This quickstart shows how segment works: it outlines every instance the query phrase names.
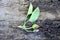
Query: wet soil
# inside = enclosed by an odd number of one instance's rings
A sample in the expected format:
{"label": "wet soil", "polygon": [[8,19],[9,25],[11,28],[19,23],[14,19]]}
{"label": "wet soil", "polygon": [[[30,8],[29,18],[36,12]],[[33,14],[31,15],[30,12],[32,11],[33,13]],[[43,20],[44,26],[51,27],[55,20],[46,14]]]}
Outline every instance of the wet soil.
{"label": "wet soil", "polygon": [[[4,30],[0,29],[0,40],[60,40],[60,20],[59,19],[57,20],[48,20],[48,19],[44,21],[40,20],[36,21],[35,23],[39,25],[40,25],[40,31],[38,32],[27,32],[19,28],[14,28],[10,25],[9,24],[9,28]],[[3,24],[4,27],[3,28],[5,27]],[[31,24],[30,23],[30,25],[31,25]],[[7,27],[8,26],[6,26],[6,27]]]}
{"label": "wet soil", "polygon": [[[40,33],[44,33],[43,34],[47,39],[44,40],[59,40],[60,38],[59,39],[60,35],[60,19],[51,20],[47,19],[45,21],[39,20],[38,20],[35,22],[33,23],[39,25],[40,26],[39,31],[39,33],[38,31],[36,35],[39,34],[40,36]],[[30,26],[31,28],[32,24],[31,22],[27,22],[26,26]]]}
{"label": "wet soil", "polygon": [[39,29],[44,32],[45,36],[49,39],[50,37],[50,40],[54,40],[52,39],[56,40],[60,39],[60,38],[57,37],[60,36],[60,20],[45,20],[42,24],[41,28]]}
{"label": "wet soil", "polygon": [[[60,40],[60,0],[0,0],[0,40]],[[33,5],[34,9],[38,6],[39,7],[41,11],[41,15],[40,15],[39,19],[44,20],[45,20],[45,21],[40,21],[40,20],[36,22],[40,27],[41,25],[40,31],[39,32],[29,33],[28,33],[21,29],[17,28],[12,28],[14,27],[18,27],[16,26],[20,25],[21,21],[25,20],[25,16],[27,16],[25,14],[27,13],[28,7],[30,3],[30,1]],[[46,20],[44,19],[56,19],[54,18],[58,18],[58,20]],[[29,25],[31,25],[30,23]]]}

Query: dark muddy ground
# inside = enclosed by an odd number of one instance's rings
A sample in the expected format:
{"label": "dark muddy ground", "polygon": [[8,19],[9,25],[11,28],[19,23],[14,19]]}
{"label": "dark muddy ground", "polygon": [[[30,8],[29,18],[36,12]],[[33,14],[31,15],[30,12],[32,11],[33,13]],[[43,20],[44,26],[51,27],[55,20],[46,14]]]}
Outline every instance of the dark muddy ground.
{"label": "dark muddy ground", "polygon": [[[9,25],[9,29],[5,29],[4,31],[3,29],[0,29],[0,40],[60,40],[60,20],[45,20],[45,21],[37,21],[37,22],[35,22],[36,24],[40,25],[41,28],[40,28],[40,31],[39,32],[31,32],[29,33],[29,32],[26,32],[23,30],[19,28],[14,28],[11,25]],[[4,28],[5,27],[4,24],[2,28]],[[7,27],[7,26],[6,27]]]}
{"label": "dark muddy ground", "polygon": [[[60,40],[60,0],[0,0],[0,40]],[[12,28],[14,27],[18,27],[16,26],[20,25],[21,21],[24,20],[26,15],[25,16],[26,12],[27,14],[28,6],[30,2],[33,4],[34,8],[38,7],[37,6],[41,9],[41,14],[39,18],[39,19],[44,20],[45,20],[46,21],[41,22],[43,21],[39,22],[41,21],[36,22],[37,24],[41,26],[40,31],[41,32],[28,33],[23,30],[22,30],[18,28]],[[55,19],[53,20],[46,20],[44,19]],[[57,19],[59,20],[56,20]]]}

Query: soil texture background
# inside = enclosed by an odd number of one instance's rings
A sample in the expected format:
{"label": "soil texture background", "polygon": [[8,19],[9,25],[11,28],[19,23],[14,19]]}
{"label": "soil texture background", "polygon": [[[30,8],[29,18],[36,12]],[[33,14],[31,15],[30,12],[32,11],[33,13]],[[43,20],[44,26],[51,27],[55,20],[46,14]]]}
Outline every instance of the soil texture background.
{"label": "soil texture background", "polygon": [[[0,0],[0,40],[60,40],[60,0]],[[39,24],[42,24],[42,26],[41,30],[40,28],[41,31],[40,32],[28,33],[23,30],[22,30],[18,28],[12,28],[14,27],[18,27],[16,26],[20,25],[22,20],[25,20],[25,17],[27,13],[28,8],[30,3],[32,3],[34,8],[35,9],[38,5],[39,9],[40,7],[41,13],[38,19],[38,20],[43,20],[43,22],[42,23],[39,21],[41,23],[36,22]],[[49,19],[49,20],[48,21],[48,19]]]}

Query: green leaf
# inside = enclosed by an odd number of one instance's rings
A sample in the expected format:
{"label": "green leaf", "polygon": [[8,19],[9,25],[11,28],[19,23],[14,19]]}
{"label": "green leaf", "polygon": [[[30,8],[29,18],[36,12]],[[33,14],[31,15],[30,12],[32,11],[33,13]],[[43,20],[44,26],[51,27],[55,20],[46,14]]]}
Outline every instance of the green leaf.
{"label": "green leaf", "polygon": [[30,2],[29,10],[28,8],[27,18],[29,19],[32,13],[33,9],[33,7],[31,3]]}
{"label": "green leaf", "polygon": [[36,29],[37,25],[38,24],[33,24],[32,27],[34,29]]}
{"label": "green leaf", "polygon": [[38,19],[40,11],[38,7],[37,7],[32,14],[29,20],[30,22],[34,22]]}

